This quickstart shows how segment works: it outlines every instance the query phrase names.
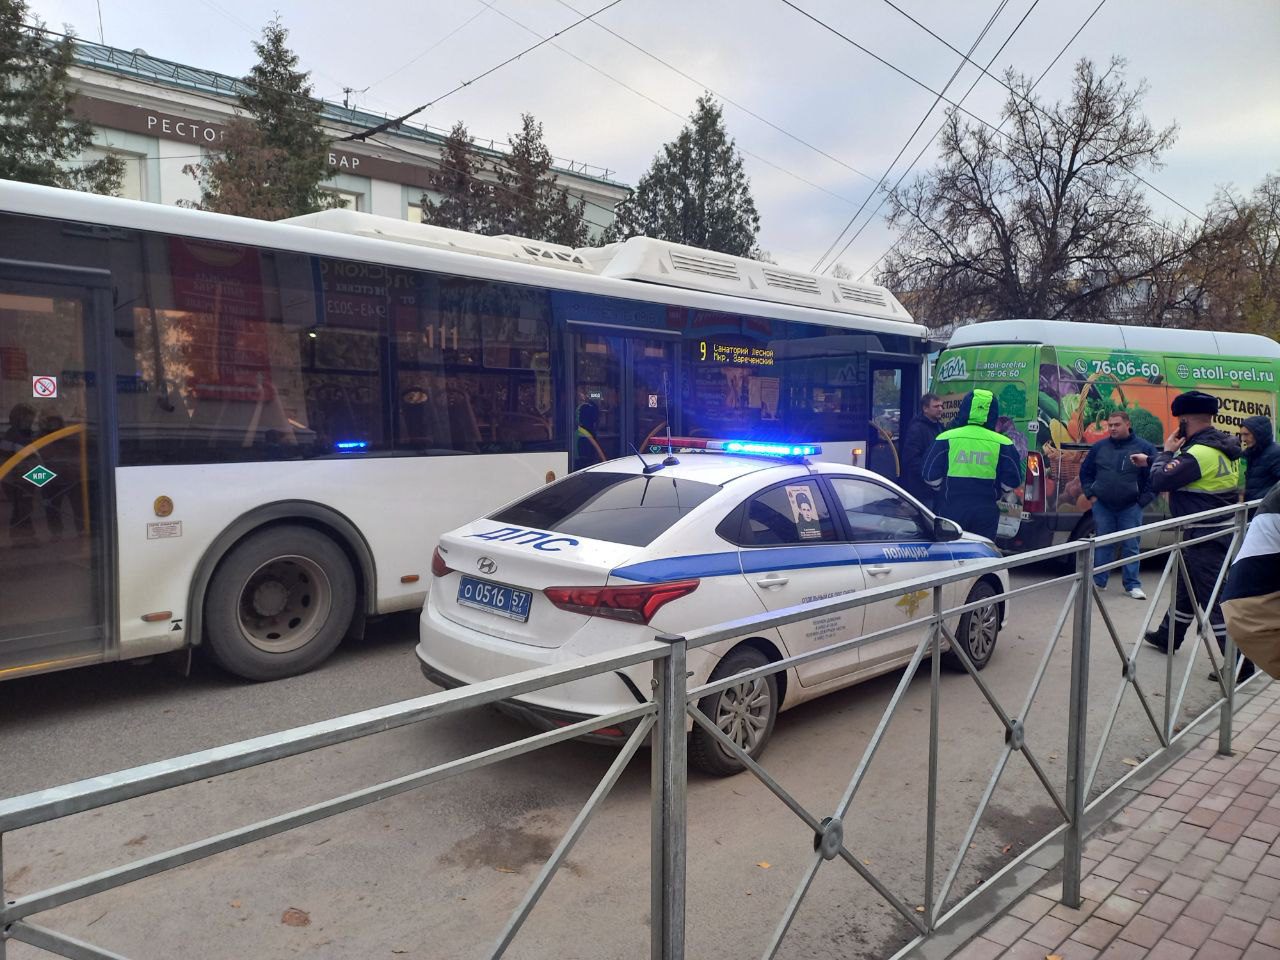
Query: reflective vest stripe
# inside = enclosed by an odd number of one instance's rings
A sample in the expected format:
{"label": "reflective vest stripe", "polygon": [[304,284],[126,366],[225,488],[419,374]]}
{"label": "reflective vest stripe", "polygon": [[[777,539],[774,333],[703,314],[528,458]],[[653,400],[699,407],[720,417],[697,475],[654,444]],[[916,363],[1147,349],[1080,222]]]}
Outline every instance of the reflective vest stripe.
{"label": "reflective vest stripe", "polygon": [[1202,444],[1192,444],[1183,451],[1195,458],[1200,468],[1200,478],[1182,489],[1190,491],[1219,494],[1234,491],[1241,481],[1238,463],[1232,460],[1219,450]]}
{"label": "reflective vest stripe", "polygon": [[976,424],[970,424],[945,431],[936,439],[948,441],[948,477],[987,480],[994,481],[997,477],[999,456],[1002,447],[1013,443],[1009,438]]}

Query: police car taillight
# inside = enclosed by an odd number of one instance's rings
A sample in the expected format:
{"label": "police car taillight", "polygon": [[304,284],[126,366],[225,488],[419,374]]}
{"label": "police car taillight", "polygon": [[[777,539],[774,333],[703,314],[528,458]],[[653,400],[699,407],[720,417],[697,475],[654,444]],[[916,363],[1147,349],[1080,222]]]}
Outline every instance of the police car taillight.
{"label": "police car taillight", "polygon": [[617,587],[548,587],[543,592],[554,605],[564,610],[591,616],[606,617],[632,623],[648,624],[661,607],[670,602],[693,592],[701,581],[694,579],[652,585]]}
{"label": "police car taillight", "polygon": [[446,563],[438,547],[433,552],[431,563],[431,570],[434,577],[442,577],[451,572],[451,568]]}

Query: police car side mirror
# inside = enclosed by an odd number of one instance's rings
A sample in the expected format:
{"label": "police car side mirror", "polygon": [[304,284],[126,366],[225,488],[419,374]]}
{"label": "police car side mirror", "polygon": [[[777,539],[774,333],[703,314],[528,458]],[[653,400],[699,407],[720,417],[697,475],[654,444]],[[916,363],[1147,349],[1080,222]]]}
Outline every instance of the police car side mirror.
{"label": "police car side mirror", "polygon": [[945,542],[957,540],[963,535],[962,529],[953,521],[949,519],[941,517],[934,517],[934,540],[940,542]]}

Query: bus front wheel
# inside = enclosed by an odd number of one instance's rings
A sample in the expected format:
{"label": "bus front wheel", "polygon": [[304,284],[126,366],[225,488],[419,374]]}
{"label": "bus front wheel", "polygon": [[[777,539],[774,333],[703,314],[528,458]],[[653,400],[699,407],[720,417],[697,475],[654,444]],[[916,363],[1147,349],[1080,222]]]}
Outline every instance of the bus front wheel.
{"label": "bus front wheel", "polygon": [[327,658],[345,635],[354,613],[356,598],[355,576],[345,553],[330,537],[305,526],[272,527],[249,536],[230,551],[217,568],[204,601],[207,645],[215,661],[229,672],[249,680],[270,680],[306,672]]}

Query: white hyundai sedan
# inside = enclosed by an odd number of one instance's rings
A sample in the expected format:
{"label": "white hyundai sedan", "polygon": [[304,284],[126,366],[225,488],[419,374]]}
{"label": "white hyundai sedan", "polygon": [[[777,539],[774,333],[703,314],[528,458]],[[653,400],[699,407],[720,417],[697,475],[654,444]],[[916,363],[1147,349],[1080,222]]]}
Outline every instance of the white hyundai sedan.
{"label": "white hyundai sedan", "polygon": [[[427,679],[448,688],[607,651],[668,633],[679,634],[751,615],[957,569],[999,554],[991,543],[935,516],[895,485],[866,470],[806,459],[818,448],[695,439],[671,440],[675,455],[636,455],[583,469],[442,537],[433,557],[433,575],[416,652]],[[779,711],[907,664],[924,634],[922,626],[705,697],[699,707],[754,759],[765,750]],[[929,591],[919,591],[689,651],[690,687],[914,619],[930,609]],[[546,730],[649,700],[653,667],[644,664],[505,701],[503,708]],[[952,627],[977,669],[987,665],[1004,621],[1007,574],[1002,570],[952,584],[943,589],[948,608],[993,597],[991,604],[962,615]],[[708,773],[726,775],[740,771],[741,763],[698,727],[690,737],[690,761]],[[628,729],[597,730],[594,739],[624,740]]]}

